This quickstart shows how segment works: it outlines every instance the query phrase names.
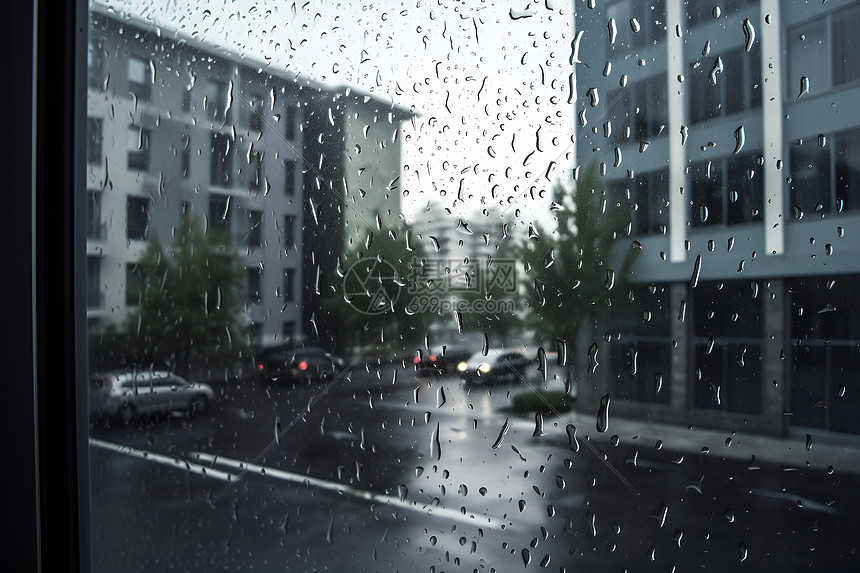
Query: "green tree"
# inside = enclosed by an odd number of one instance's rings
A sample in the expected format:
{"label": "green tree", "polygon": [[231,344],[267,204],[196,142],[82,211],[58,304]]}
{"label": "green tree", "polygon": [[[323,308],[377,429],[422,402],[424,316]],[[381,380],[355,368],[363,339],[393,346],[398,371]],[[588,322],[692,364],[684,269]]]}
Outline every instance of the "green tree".
{"label": "green tree", "polygon": [[629,216],[624,205],[615,205],[607,195],[595,165],[591,164],[578,179],[572,190],[568,190],[559,182],[554,186],[553,199],[558,208],[556,212],[557,228],[553,233],[536,224],[524,243],[521,255],[531,284],[527,285],[526,296],[531,322],[538,330],[538,335],[545,339],[561,338],[573,341],[583,321],[598,314],[625,296],[624,290],[630,268],[637,253],[633,242],[625,239]]}
{"label": "green tree", "polygon": [[126,330],[136,343],[139,363],[174,369],[181,375],[188,375],[192,366],[222,366],[228,364],[247,348],[247,327],[239,294],[243,272],[225,235],[212,231],[204,232],[201,219],[184,215],[176,229],[171,249],[166,251],[156,237],[151,238],[140,261],[139,306],[127,319]]}
{"label": "green tree", "polygon": [[431,312],[413,312],[410,308],[411,297],[409,285],[419,275],[425,251],[407,224],[402,224],[396,229],[381,231],[370,231],[363,243],[355,242],[347,246],[338,264],[338,273],[324,286],[323,307],[328,314],[327,322],[333,323],[336,334],[335,344],[339,352],[349,347],[361,347],[377,341],[375,352],[401,353],[422,340],[435,317]]}

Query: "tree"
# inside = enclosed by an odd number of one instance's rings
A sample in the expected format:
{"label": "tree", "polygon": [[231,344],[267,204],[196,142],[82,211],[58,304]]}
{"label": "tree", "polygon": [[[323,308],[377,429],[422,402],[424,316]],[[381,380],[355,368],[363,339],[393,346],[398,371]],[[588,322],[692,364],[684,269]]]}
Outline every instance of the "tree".
{"label": "tree", "polygon": [[624,239],[629,216],[622,205],[615,205],[607,195],[597,173],[595,164],[590,164],[579,178],[571,192],[559,182],[553,189],[553,199],[557,207],[557,229],[551,233],[537,224],[523,245],[522,258],[528,275],[533,283],[528,285],[526,297],[532,320],[542,338],[574,340],[583,321],[610,307],[624,296],[624,287],[631,266],[638,250],[631,246],[616,250],[616,243]]}
{"label": "tree", "polygon": [[228,363],[247,348],[247,327],[238,293],[243,275],[228,240],[223,234],[212,231],[204,232],[201,219],[187,215],[182,217],[170,250],[165,252],[157,237],[151,238],[139,264],[139,308],[127,318],[126,330],[136,342],[138,360],[159,367],[167,367],[187,376],[192,366],[200,364],[221,366]]}
{"label": "tree", "polygon": [[424,249],[405,223],[396,228],[388,231],[370,231],[363,243],[353,243],[347,246],[338,264],[339,272],[324,286],[323,307],[328,314],[327,323],[334,323],[332,330],[338,334],[334,344],[340,351],[350,346],[358,347],[376,340],[379,349],[400,351],[420,341],[427,333],[429,325],[434,319],[433,313],[415,311],[410,287],[421,273],[421,265],[424,260]]}

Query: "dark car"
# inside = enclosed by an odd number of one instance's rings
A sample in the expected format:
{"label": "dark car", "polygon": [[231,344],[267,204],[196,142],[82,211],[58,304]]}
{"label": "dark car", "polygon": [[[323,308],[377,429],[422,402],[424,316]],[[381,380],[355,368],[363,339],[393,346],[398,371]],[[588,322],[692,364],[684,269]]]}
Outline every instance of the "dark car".
{"label": "dark car", "polygon": [[306,347],[276,347],[265,349],[261,351],[255,364],[256,374],[258,378],[264,381],[289,383],[307,381],[315,382],[333,378],[344,368],[345,362],[342,358],[336,356],[319,347],[308,346]]}
{"label": "dark car", "polygon": [[443,375],[445,370],[442,357],[430,352],[425,352],[421,350],[417,350],[413,356],[409,360],[413,367],[417,377],[428,377]]}
{"label": "dark car", "polygon": [[460,377],[468,383],[475,384],[481,384],[525,381],[527,368],[531,360],[521,352],[506,350],[491,350],[485,356],[481,351],[474,354],[466,360],[459,363],[457,367]]}

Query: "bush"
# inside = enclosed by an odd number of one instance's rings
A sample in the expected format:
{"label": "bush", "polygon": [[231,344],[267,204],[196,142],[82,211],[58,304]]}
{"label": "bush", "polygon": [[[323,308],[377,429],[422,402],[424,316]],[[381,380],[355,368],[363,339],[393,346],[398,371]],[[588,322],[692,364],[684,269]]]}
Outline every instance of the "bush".
{"label": "bush", "polygon": [[513,408],[517,413],[539,412],[546,413],[561,412],[570,410],[575,399],[564,392],[560,391],[528,390],[514,395],[512,399]]}

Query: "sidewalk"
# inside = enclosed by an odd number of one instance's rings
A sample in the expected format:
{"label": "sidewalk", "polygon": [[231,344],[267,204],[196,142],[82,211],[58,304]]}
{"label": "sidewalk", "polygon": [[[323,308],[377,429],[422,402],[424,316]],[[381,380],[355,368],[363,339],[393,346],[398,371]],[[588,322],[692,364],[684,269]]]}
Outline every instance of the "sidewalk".
{"label": "sidewalk", "polygon": [[[806,435],[782,438],[711,429],[689,428],[675,425],[639,420],[626,419],[610,415],[608,429],[604,434],[598,434],[595,425],[595,417],[577,412],[562,413],[561,418],[549,417],[544,418],[544,431],[564,433],[568,422],[576,426],[578,437],[588,435],[593,439],[597,436],[609,437],[615,435],[628,444],[634,441],[644,448],[654,448],[659,440],[664,449],[688,455],[705,453],[713,457],[735,459],[751,464],[754,456],[757,464],[777,464],[787,468],[808,467],[825,472],[831,465],[835,471],[860,474],[860,441],[853,436],[846,436],[843,440],[836,434],[820,437],[813,437],[808,450]],[[524,429],[534,427],[534,422],[527,419],[518,419],[516,424]]]}

